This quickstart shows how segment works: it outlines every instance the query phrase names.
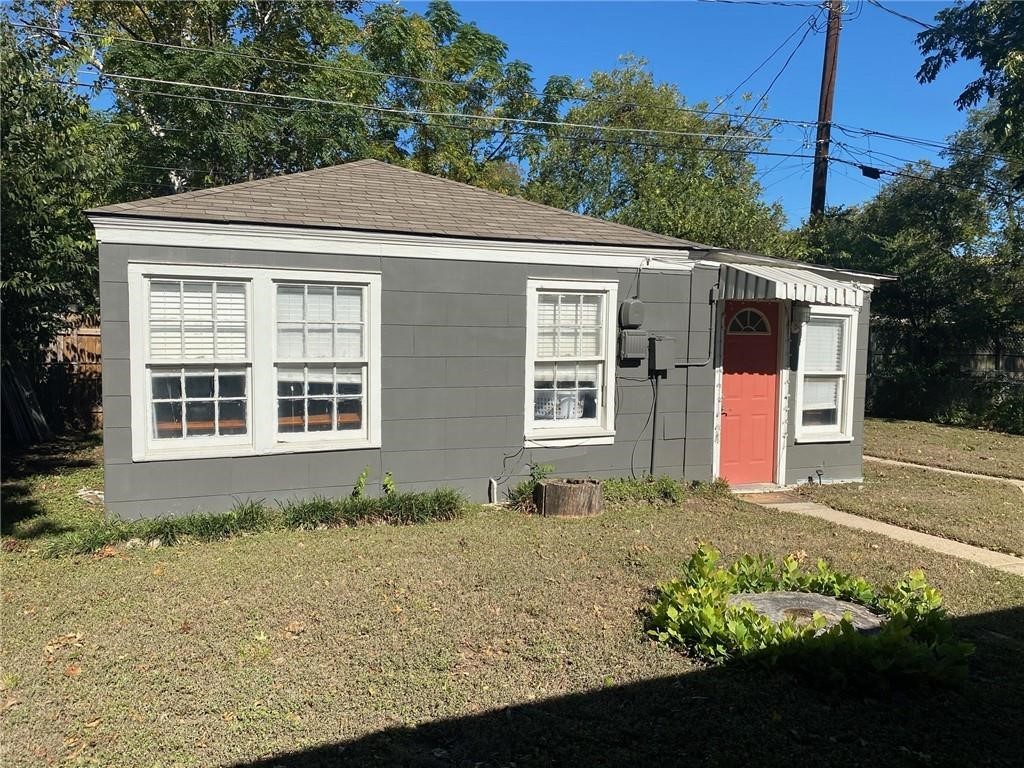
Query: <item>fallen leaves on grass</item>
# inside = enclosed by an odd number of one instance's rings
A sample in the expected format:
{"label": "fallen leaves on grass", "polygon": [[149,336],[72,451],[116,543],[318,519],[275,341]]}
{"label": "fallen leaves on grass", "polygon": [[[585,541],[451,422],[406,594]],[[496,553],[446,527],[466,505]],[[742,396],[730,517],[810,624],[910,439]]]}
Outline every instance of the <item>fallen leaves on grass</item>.
{"label": "fallen leaves on grass", "polygon": [[44,648],[45,656],[52,657],[59,651],[69,648],[79,648],[83,647],[83,633],[68,633],[51,639]]}
{"label": "fallen leaves on grass", "polygon": [[75,663],[72,663],[65,668],[64,672],[65,676],[70,677],[78,677],[82,671],[81,666]]}
{"label": "fallen leaves on grass", "polygon": [[306,626],[304,622],[296,620],[294,620],[285,627],[285,630],[292,639],[297,638],[306,631]]}
{"label": "fallen leaves on grass", "polygon": [[4,713],[21,703],[20,700],[14,697],[10,697],[0,701],[0,714]]}

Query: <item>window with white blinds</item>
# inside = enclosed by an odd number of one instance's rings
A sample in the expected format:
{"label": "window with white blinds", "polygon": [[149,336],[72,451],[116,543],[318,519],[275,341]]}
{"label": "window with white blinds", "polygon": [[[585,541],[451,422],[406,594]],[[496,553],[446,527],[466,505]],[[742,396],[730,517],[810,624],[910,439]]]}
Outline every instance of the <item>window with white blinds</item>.
{"label": "window with white blinds", "polygon": [[128,266],[132,425],[132,455],[134,460],[250,455],[283,452],[380,447],[380,275],[374,273],[132,263]]}
{"label": "window with white blinds", "polygon": [[148,361],[150,438],[157,441],[177,441],[202,438],[204,443],[227,437],[231,443],[249,432],[249,391],[247,283],[235,281],[175,280],[149,279],[148,324]]}
{"label": "window with white blinds", "polygon": [[363,398],[367,362],[366,351],[365,290],[362,286],[280,283],[276,287],[275,324],[276,328],[277,431],[281,440],[311,438],[322,439],[325,433],[337,433],[339,438],[360,439],[365,433]]}
{"label": "window with white blinds", "polygon": [[798,438],[810,439],[821,438],[846,439],[850,434],[853,369],[853,339],[855,316],[844,309],[826,310],[819,308],[814,310],[802,329],[799,371],[797,429]]}
{"label": "window with white blinds", "polygon": [[607,379],[614,373],[613,349],[614,345],[614,284],[571,283],[567,281],[531,281],[528,297],[528,372],[527,439],[610,432],[613,423],[608,393],[613,390]]}

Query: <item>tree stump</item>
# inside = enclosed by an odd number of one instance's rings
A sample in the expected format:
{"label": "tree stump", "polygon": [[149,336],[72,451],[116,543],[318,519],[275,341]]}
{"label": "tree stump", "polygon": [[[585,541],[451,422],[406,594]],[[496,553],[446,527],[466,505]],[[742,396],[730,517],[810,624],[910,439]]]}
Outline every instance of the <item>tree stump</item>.
{"label": "tree stump", "polygon": [[545,516],[559,516],[576,517],[595,516],[603,512],[603,495],[600,481],[591,479],[549,479],[540,481],[534,486],[533,501],[538,513]]}

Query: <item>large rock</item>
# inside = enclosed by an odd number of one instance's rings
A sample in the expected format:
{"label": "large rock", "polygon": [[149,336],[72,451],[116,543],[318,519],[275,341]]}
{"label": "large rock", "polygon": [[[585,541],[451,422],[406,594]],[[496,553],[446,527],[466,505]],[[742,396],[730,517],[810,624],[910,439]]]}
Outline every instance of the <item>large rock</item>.
{"label": "large rock", "polygon": [[731,605],[748,604],[756,611],[777,623],[790,619],[799,624],[808,623],[816,612],[826,619],[828,628],[840,623],[844,615],[849,614],[851,622],[858,631],[869,633],[877,632],[885,621],[884,617],[877,615],[864,606],[823,594],[786,591],[772,591],[760,593],[742,593],[731,596],[728,601]]}

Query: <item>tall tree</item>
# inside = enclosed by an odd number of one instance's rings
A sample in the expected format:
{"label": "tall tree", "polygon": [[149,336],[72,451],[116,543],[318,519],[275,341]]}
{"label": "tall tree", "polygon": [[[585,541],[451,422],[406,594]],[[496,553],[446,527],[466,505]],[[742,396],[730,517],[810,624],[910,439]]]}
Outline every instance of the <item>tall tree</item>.
{"label": "tall tree", "polygon": [[988,350],[1012,349],[1024,344],[1024,252],[1021,225],[1024,220],[1024,204],[1010,181],[1018,170],[994,152],[993,139],[982,127],[991,117],[986,113],[973,113],[966,128],[951,139],[945,168],[922,162],[906,166],[875,198],[860,206],[831,210],[822,221],[808,224],[803,231],[808,246],[804,257],[816,263],[892,275],[898,279],[880,286],[872,298],[872,340],[876,351],[872,408],[879,414],[968,420],[1018,431],[1024,429],[1024,393],[998,380],[965,380],[961,366],[974,354]]}
{"label": "tall tree", "polygon": [[507,46],[500,39],[463,20],[447,0],[432,0],[422,16],[391,5],[380,5],[366,17],[360,48],[375,68],[398,76],[389,80],[381,105],[390,111],[378,120],[376,136],[392,146],[391,158],[414,169],[507,192],[519,192],[520,182],[518,164],[535,152],[544,135],[534,127],[538,121],[557,121],[560,107],[573,88],[568,77],[551,77],[541,92],[535,91],[531,66],[519,60],[507,61]]}
{"label": "tall tree", "polygon": [[567,112],[564,125],[549,127],[546,142],[534,156],[526,194],[537,201],[669,235],[730,247],[777,253],[783,246],[783,214],[779,206],[763,203],[748,152],[764,145],[757,136],[758,121],[734,123],[728,115],[701,115],[707,105],[694,104],[696,111],[688,111],[686,101],[673,85],[655,83],[642,60],[627,58],[618,70],[594,73],[577,93],[580,103]]}
{"label": "tall tree", "polygon": [[[933,82],[944,69],[961,59],[975,61],[982,70],[981,76],[968,83],[955,102],[961,111],[978,106],[985,97],[997,103],[985,123],[998,149],[1019,159],[1024,158],[1024,3],[1007,0],[976,0],[966,3],[959,0],[955,6],[941,10],[936,16],[937,26],[918,34],[917,42],[925,59],[917,75],[919,82]],[[1017,189],[1024,189],[1024,169],[1019,169],[1013,180]]]}
{"label": "tall tree", "polygon": [[93,114],[87,101],[59,82],[45,50],[17,41],[13,27],[0,19],[0,170],[0,205],[3,217],[0,245],[3,254],[0,293],[2,301],[2,358],[5,363],[29,364],[38,359],[42,349],[64,325],[71,310],[88,313],[96,311],[96,264],[94,234],[82,210],[104,199],[111,176],[116,177],[116,168],[104,126]]}

